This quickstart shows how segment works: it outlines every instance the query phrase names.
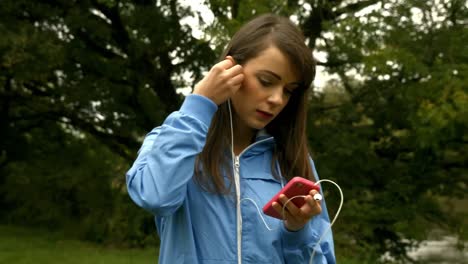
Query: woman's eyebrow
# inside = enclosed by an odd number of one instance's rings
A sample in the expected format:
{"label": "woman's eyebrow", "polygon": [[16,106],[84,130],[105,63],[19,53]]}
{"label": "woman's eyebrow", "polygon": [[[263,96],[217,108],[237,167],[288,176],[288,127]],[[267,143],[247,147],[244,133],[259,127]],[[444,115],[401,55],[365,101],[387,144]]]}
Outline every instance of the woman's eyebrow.
{"label": "woman's eyebrow", "polygon": [[258,72],[265,73],[266,73],[273,76],[279,80],[282,80],[281,76],[272,71],[268,70],[261,70]]}

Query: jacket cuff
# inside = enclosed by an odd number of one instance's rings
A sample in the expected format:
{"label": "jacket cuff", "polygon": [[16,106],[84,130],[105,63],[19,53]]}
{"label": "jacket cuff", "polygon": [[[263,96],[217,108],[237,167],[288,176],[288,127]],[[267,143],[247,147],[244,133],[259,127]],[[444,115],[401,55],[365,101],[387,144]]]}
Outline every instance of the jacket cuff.
{"label": "jacket cuff", "polygon": [[200,95],[194,94],[189,94],[185,99],[179,111],[185,115],[191,116],[199,120],[205,124],[209,127],[212,119],[214,115],[218,108],[218,106],[212,101],[206,97]]}
{"label": "jacket cuff", "polygon": [[307,244],[311,241],[315,241],[314,243],[318,242],[318,235],[312,230],[310,225],[306,224],[303,228],[297,231],[291,231],[287,230],[283,223],[281,226],[282,236],[283,241],[288,248],[306,245]]}

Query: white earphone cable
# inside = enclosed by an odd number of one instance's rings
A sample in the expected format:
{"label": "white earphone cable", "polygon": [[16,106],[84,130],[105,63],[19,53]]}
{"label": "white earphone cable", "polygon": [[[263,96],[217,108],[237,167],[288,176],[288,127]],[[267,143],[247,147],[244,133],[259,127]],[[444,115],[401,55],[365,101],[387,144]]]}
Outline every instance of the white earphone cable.
{"label": "white earphone cable", "polygon": [[228,107],[230,116],[229,121],[230,119],[231,141],[232,170],[235,184],[236,194],[236,220],[237,224],[236,228],[237,238],[237,254],[238,264],[242,264],[242,222],[241,207],[240,202],[241,204],[240,196],[241,198],[240,189],[240,176],[236,170],[235,161],[236,159],[234,151],[234,146],[233,125],[231,103],[230,99],[228,99]]}
{"label": "white earphone cable", "polygon": [[[314,184],[320,184],[320,189],[322,182],[327,182],[331,183],[336,186],[339,191],[340,195],[340,203],[336,213],[333,219],[330,224],[322,234],[317,242],[311,255],[309,263],[313,264],[313,258],[316,252],[316,247],[319,246],[320,248],[320,244],[323,239],[330,230],[338,217],[342,208],[344,200],[344,196],[342,190],[338,184],[331,180],[325,179],[321,179]],[[271,228],[266,222],[258,206],[254,200],[250,198],[246,198],[240,199],[240,179],[235,179],[237,202],[237,213],[240,214],[240,203],[245,200],[253,203],[257,210],[258,214],[266,228],[270,231],[277,230]],[[236,170],[234,161],[236,159],[234,151],[234,144],[233,125],[231,105],[230,99],[228,99],[228,105],[230,125],[231,148],[232,164],[233,174]],[[237,243],[238,249],[238,264],[241,264],[241,232],[239,235],[239,226],[237,227],[238,231]],[[294,199],[300,197],[307,197],[304,195],[300,195],[289,198],[288,200],[283,206],[282,211],[283,219],[284,219],[286,207],[287,204]],[[320,199],[316,198],[321,201],[321,196]],[[240,218],[239,214],[237,217]]]}

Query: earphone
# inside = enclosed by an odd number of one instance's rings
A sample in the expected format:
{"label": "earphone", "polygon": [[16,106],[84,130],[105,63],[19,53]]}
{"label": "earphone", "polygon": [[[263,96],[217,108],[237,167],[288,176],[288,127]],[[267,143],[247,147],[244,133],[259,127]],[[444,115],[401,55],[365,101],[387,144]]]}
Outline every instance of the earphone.
{"label": "earphone", "polygon": [[[322,234],[313,249],[310,259],[309,263],[312,264],[316,251],[316,247],[319,246],[324,237],[328,233],[338,217],[342,207],[344,199],[343,193],[339,185],[333,181],[326,179],[321,179],[316,182],[317,185],[321,185],[321,182],[327,182],[331,183],[335,185],[339,191],[341,197],[339,206],[335,215],[329,226],[327,228]],[[240,199],[240,192],[238,184],[240,180],[234,178],[236,186],[237,200],[239,204],[243,201],[249,201],[253,203],[257,210],[257,212],[266,228],[270,231],[277,230],[269,227],[264,218],[257,204],[254,200],[250,198],[246,198]],[[232,113],[231,106],[231,102],[229,98],[227,102],[229,113],[230,123],[231,141],[231,145],[232,165],[233,173],[235,170],[235,165],[234,161],[236,157],[234,153],[234,139]],[[293,200],[299,197],[307,197],[304,195],[300,195],[289,198],[288,200],[283,206],[282,211],[283,219],[285,219],[285,212],[287,204]],[[239,245],[241,236],[238,231],[238,263],[241,264],[241,254]],[[323,197],[320,193],[316,193],[312,198],[316,201],[322,201]],[[239,231],[239,225],[238,228]]]}
{"label": "earphone", "polygon": [[323,197],[322,196],[320,193],[316,193],[313,197],[315,201],[321,201]]}

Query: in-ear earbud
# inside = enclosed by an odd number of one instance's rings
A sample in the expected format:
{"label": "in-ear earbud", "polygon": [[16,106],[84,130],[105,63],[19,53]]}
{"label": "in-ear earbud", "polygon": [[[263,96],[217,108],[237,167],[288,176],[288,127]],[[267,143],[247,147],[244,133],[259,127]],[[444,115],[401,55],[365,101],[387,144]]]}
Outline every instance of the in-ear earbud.
{"label": "in-ear earbud", "polygon": [[319,201],[323,200],[322,199],[322,195],[319,193],[317,193],[313,196],[314,200]]}

